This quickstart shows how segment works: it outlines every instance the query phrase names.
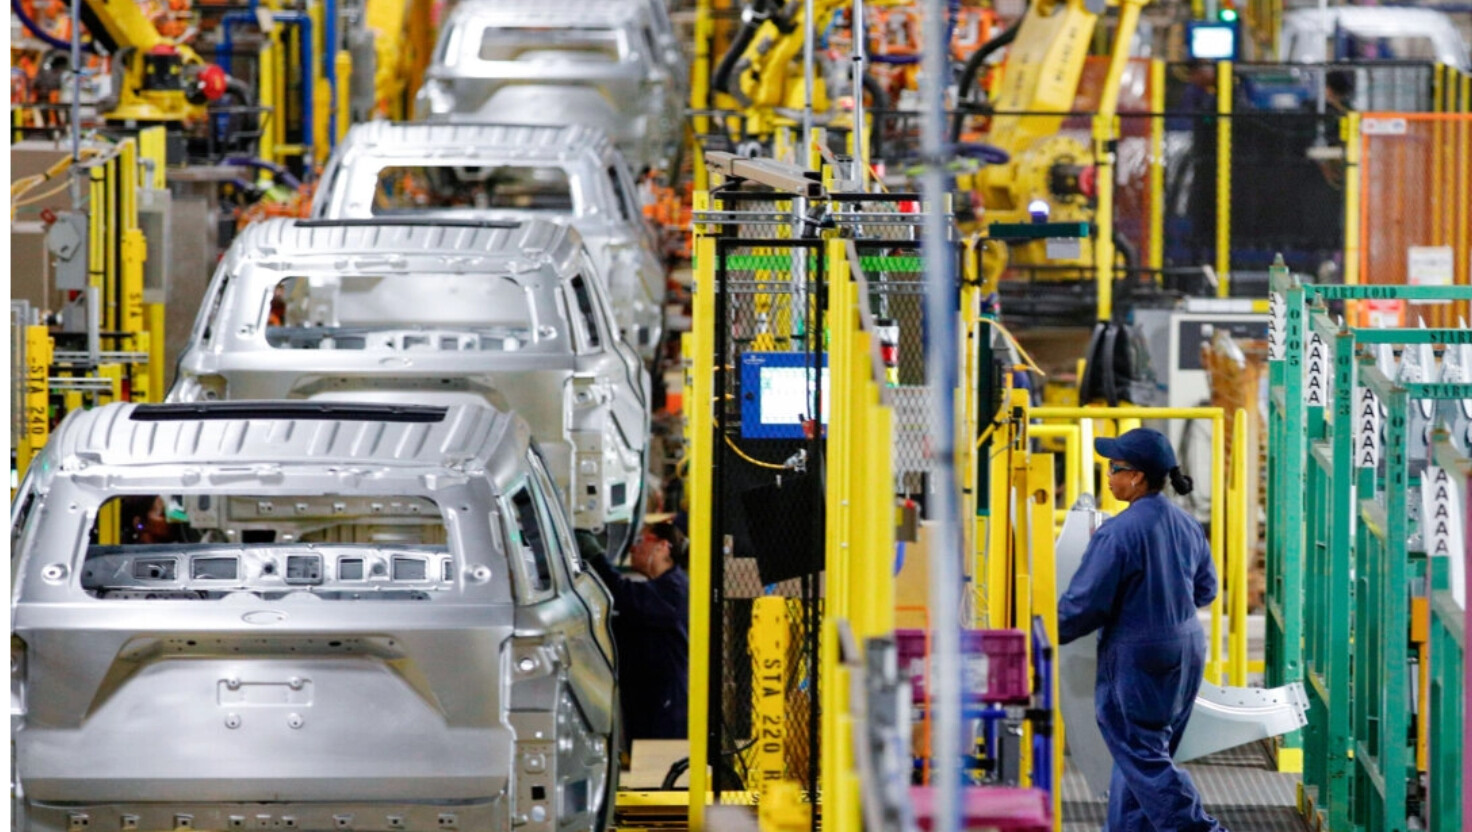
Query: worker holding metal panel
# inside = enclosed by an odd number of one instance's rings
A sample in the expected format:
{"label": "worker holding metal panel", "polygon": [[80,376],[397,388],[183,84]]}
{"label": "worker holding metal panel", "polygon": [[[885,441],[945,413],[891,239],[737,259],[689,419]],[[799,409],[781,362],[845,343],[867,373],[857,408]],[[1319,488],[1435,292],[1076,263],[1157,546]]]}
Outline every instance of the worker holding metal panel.
{"label": "worker holding metal panel", "polygon": [[1167,477],[1178,494],[1190,493],[1192,481],[1181,473],[1168,439],[1158,431],[1136,428],[1115,439],[1096,439],[1095,450],[1111,461],[1108,485],[1114,497],[1131,505],[1096,531],[1058,608],[1059,642],[1065,644],[1101,629],[1095,697],[1096,719],[1114,761],[1107,825],[1109,832],[1166,828],[1180,832],[1215,832],[1224,828],[1206,812],[1191,777],[1171,760],[1191,714],[1202,681],[1207,641],[1195,610],[1212,602],[1218,589],[1209,546],[1199,523],[1162,494]]}

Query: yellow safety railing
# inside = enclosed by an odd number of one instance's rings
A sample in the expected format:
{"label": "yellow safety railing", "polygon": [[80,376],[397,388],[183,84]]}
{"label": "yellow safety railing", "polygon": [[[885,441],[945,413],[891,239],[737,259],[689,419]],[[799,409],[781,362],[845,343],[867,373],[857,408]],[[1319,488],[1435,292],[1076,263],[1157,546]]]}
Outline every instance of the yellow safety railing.
{"label": "yellow safety railing", "polygon": [[[1027,418],[1076,423],[1099,420],[1095,435],[1105,436],[1125,432],[1145,420],[1189,419],[1211,422],[1212,466],[1210,477],[1211,498],[1209,539],[1214,565],[1225,593],[1219,593],[1209,608],[1210,628],[1206,679],[1220,685],[1228,677],[1233,684],[1244,683],[1249,661],[1246,637],[1246,598],[1247,548],[1245,522],[1226,522],[1233,493],[1237,493],[1237,511],[1247,512],[1246,467],[1234,479],[1236,491],[1229,493],[1225,458],[1226,413],[1220,407],[1167,408],[1126,406],[1042,407],[1026,408]],[[1085,450],[1089,482],[1099,482],[1108,462]],[[1091,488],[1103,510],[1115,512],[1123,508],[1104,488]],[[1233,458],[1244,467],[1249,457],[1244,445]],[[991,580],[1004,568],[991,563],[988,573]],[[1036,436],[1037,424],[1024,426],[1028,436]],[[1237,442],[1246,442],[1246,427],[1237,432]],[[1045,436],[1052,436],[1051,426],[1044,425]],[[1055,595],[1047,603],[1056,604]],[[1245,412],[1234,418],[1245,419]],[[1080,494],[1086,488],[1079,484]]]}

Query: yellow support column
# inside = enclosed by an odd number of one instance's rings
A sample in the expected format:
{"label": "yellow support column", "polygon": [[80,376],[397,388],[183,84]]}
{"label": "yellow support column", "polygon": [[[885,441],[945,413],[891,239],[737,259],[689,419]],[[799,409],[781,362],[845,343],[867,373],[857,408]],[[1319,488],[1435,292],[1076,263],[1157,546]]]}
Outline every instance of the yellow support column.
{"label": "yellow support column", "polygon": [[120,190],[118,172],[118,156],[113,156],[103,166],[104,197],[102,203],[93,205],[93,217],[101,217],[101,235],[104,242],[103,313],[101,318],[103,330],[117,331],[120,327],[121,284],[119,278],[119,261],[123,225],[119,209]]}
{"label": "yellow support column", "polygon": [[165,304],[146,304],[148,337],[146,349],[149,354],[148,365],[148,379],[151,401],[162,401],[165,391],[165,363],[164,352]]}
{"label": "yellow support column", "polygon": [[[1029,555],[1032,562],[1032,611],[1026,622],[1020,622],[1019,626],[1027,634],[1030,646],[1032,636],[1031,617],[1041,616],[1049,643],[1057,647],[1057,603],[1058,591],[1056,569],[1053,502],[1055,465],[1054,454],[1033,454],[1028,470],[1029,516],[1033,533]],[[1061,720],[1055,713],[1052,723],[1054,727],[1050,740],[1052,764],[1050,782],[1061,785],[1064,765],[1064,737]],[[1062,789],[1055,787],[1052,791],[1053,813],[1056,818],[1063,818],[1061,801]],[[1030,738],[1032,723],[1026,722],[1029,737],[1022,743],[1029,757],[1023,761],[1023,771],[1032,771]],[[1051,702],[1059,702],[1058,673],[1053,673]]]}
{"label": "yellow support column", "polygon": [[1227,535],[1229,610],[1229,649],[1228,653],[1229,685],[1243,687],[1247,685],[1248,663],[1247,602],[1248,559],[1247,518],[1249,510],[1248,441],[1248,425],[1247,410],[1238,408],[1233,417],[1232,468]]}
{"label": "yellow support column", "polygon": [[120,521],[119,512],[120,504],[115,500],[110,500],[102,505],[98,512],[96,523],[98,532],[98,545],[117,545],[121,542],[119,538]]}
{"label": "yellow support column", "polygon": [[[691,397],[686,403],[689,466],[690,570],[690,639],[688,727],[690,750],[690,786],[688,796],[688,826],[694,832],[705,829],[704,809],[708,801],[709,780],[707,767],[710,682],[710,602],[712,587],[711,558],[718,556],[710,524],[713,506],[711,463],[713,459],[715,342],[716,249],[714,239],[697,234],[694,244],[694,275],[692,285],[692,305],[691,358],[688,381]],[[695,193],[694,210],[703,211],[711,207],[707,193]]]}
{"label": "yellow support column", "polygon": [[310,0],[306,5],[306,11],[312,27],[311,53],[314,57],[313,65],[299,69],[309,76],[308,83],[304,85],[312,99],[313,124],[303,126],[304,142],[312,146],[312,158],[303,160],[305,166],[309,168],[314,164],[324,164],[327,158],[328,142],[327,137],[331,128],[331,108],[333,103],[330,86],[326,79],[324,69],[328,61],[334,60],[335,56],[327,54],[326,47],[324,17],[324,4],[319,0]]}
{"label": "yellow support column", "polygon": [[350,80],[352,72],[352,60],[351,53],[346,50],[340,50],[335,57],[336,64],[335,69],[337,80],[337,92],[336,109],[337,115],[333,125],[334,142],[341,143],[349,127],[350,117]]}
{"label": "yellow support column", "polygon": [[830,397],[832,402],[827,433],[825,576],[825,592],[820,663],[821,734],[820,787],[824,825],[836,829],[859,829],[858,785],[851,762],[853,758],[848,671],[841,662],[838,625],[841,620],[851,625],[856,639],[863,638],[853,620],[850,601],[852,545],[856,540],[852,527],[853,422],[852,397],[852,319],[856,305],[843,240],[829,240],[825,254],[827,260]]}
{"label": "yellow support column", "polygon": [[106,321],[106,257],[103,250],[106,246],[104,211],[106,187],[105,166],[93,163],[88,167],[89,185],[89,208],[88,213],[89,247],[87,254],[88,262],[88,286],[98,291],[99,319],[103,328],[109,328]]}
{"label": "yellow support column", "polygon": [[155,190],[167,188],[166,169],[167,161],[166,152],[167,130],[161,125],[140,130],[137,137],[138,155],[141,159],[150,159],[153,163],[147,187]]}
{"label": "yellow support column", "polygon": [[1231,61],[1219,61],[1217,65],[1217,144],[1216,167],[1216,210],[1215,267],[1218,281],[1217,296],[1225,298],[1230,295],[1231,241],[1231,135],[1233,104],[1233,65]]}
{"label": "yellow support column", "polygon": [[1150,103],[1151,117],[1149,179],[1150,201],[1148,267],[1155,271],[1157,282],[1161,278],[1160,271],[1163,267],[1165,199],[1165,94],[1166,82],[1165,61],[1153,58],[1150,63]]}
{"label": "yellow support column", "polygon": [[[1360,113],[1350,111],[1342,121],[1342,138],[1345,150],[1344,202],[1345,206],[1344,263],[1344,284],[1354,285],[1360,283],[1361,254],[1361,179],[1360,162],[1363,138],[1360,132]],[[1346,317],[1354,323],[1353,309],[1346,308]]]}
{"label": "yellow support column", "polygon": [[280,126],[284,120],[283,109],[277,96],[276,59],[277,48],[274,34],[268,34],[263,37],[258,59],[258,102],[265,112],[265,122],[258,144],[258,155],[264,162],[273,163],[278,161],[276,146],[281,143]]}
{"label": "yellow support column", "polygon": [[[1225,419],[1221,408],[1213,408],[1212,429],[1212,452],[1211,493],[1209,542],[1217,575],[1223,575],[1225,564],[1225,504],[1226,500],[1225,451]],[[1205,678],[1218,685],[1223,684],[1224,663],[1222,655],[1224,600],[1220,591],[1210,605],[1210,640]]]}
{"label": "yellow support column", "polygon": [[1097,230],[1093,246],[1097,301],[1097,320],[1108,321],[1112,316],[1112,300],[1114,261],[1116,252],[1113,237],[1114,190],[1113,186],[1114,166],[1113,154],[1107,149],[1113,142],[1115,134],[1115,119],[1111,116],[1099,114],[1094,117],[1092,130],[1095,148],[1096,185],[1097,189],[1095,222]]}

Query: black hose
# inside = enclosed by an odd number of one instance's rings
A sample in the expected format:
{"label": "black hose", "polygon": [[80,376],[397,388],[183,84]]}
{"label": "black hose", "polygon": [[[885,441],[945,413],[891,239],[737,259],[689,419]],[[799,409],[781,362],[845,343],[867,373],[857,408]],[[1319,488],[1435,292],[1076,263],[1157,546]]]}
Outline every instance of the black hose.
{"label": "black hose", "polygon": [[1013,42],[1016,38],[1030,7],[1030,2],[1016,21],[999,35],[981,46],[969,57],[962,70],[958,85],[957,102],[964,102],[968,98],[977,75],[988,57]]}
{"label": "black hose", "polygon": [[1112,238],[1117,252],[1124,256],[1126,271],[1131,275],[1135,274],[1139,267],[1139,255],[1133,243],[1125,237],[1121,230],[1115,228],[1112,233]]}
{"label": "black hose", "polygon": [[[26,14],[21,0],[12,0],[12,11],[19,19],[25,28],[40,40],[55,49],[70,50],[71,42],[59,39],[45,31],[33,20]],[[88,40],[81,43],[81,48],[85,51],[95,52],[93,41]]]}
{"label": "black hose", "polygon": [[[718,65],[711,82],[711,88],[719,92],[731,94],[730,85],[736,65],[755,36],[758,29],[768,16],[766,12],[758,11],[755,4],[742,11],[742,26],[733,39],[730,46]],[[12,0],[18,4],[19,0]]]}

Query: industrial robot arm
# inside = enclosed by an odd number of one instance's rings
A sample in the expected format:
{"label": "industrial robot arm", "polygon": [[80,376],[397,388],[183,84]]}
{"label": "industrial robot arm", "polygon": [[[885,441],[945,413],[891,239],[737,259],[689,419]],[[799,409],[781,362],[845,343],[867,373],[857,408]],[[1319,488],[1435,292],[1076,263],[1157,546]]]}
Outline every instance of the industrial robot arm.
{"label": "industrial robot arm", "polygon": [[226,92],[230,78],[220,67],[205,61],[187,45],[177,44],[161,35],[136,0],[82,0],[82,18],[97,51],[113,56],[119,83],[115,85],[116,106],[106,108],[105,117],[112,122],[153,123],[178,122],[201,116],[205,103],[218,99]]}

